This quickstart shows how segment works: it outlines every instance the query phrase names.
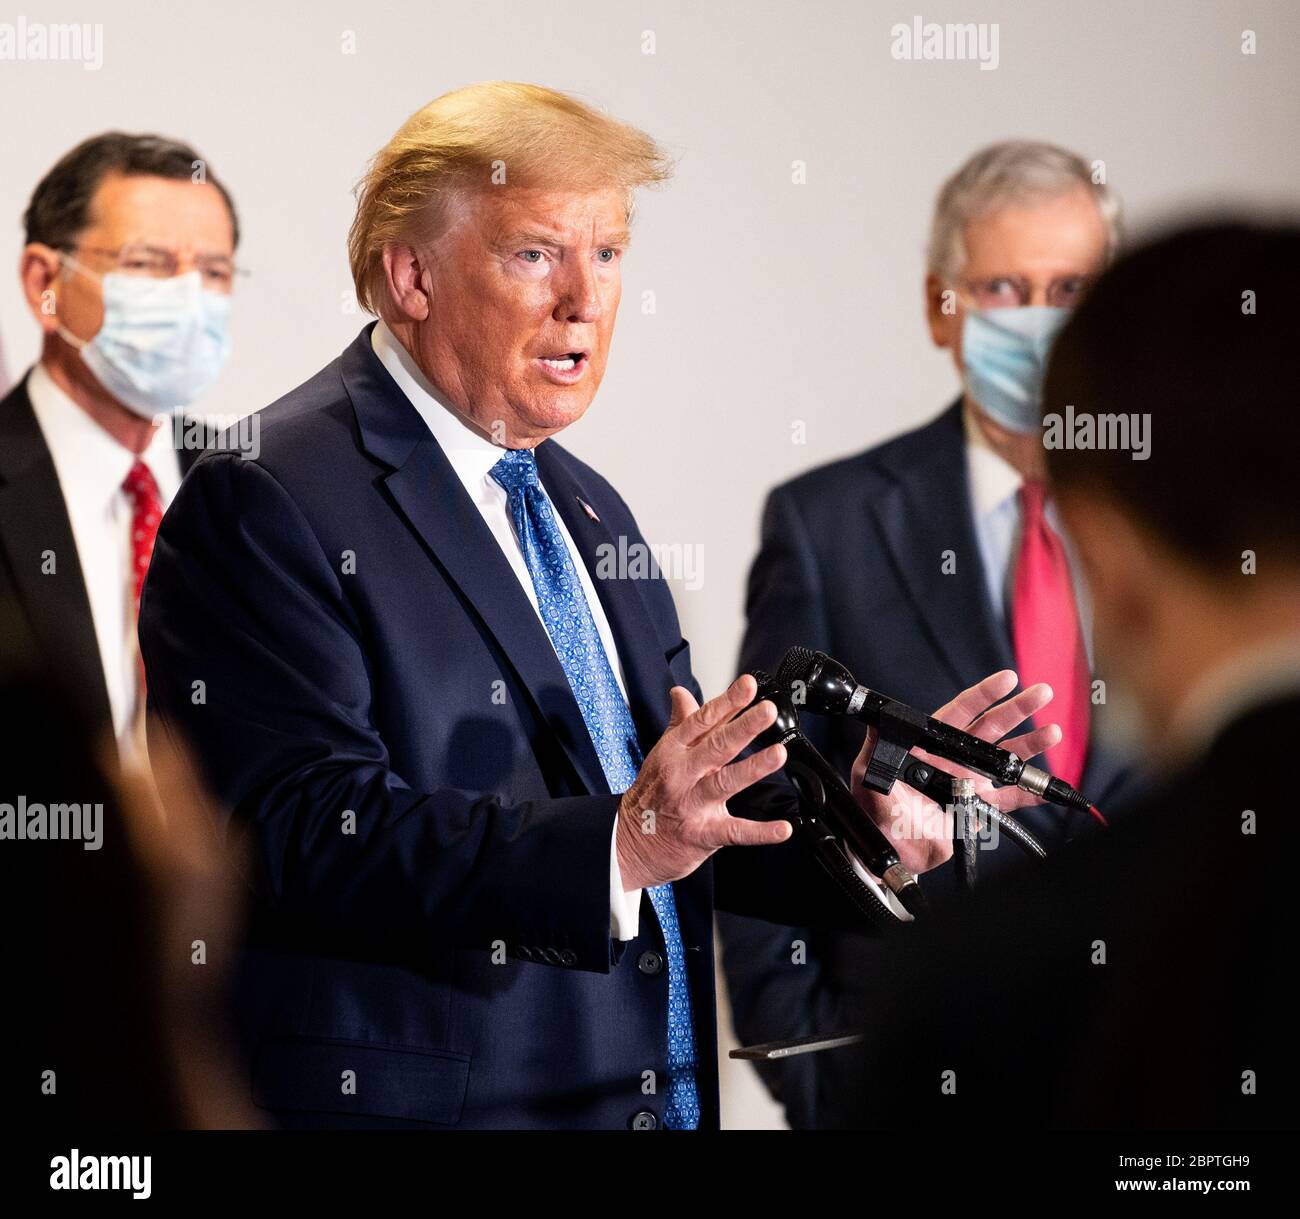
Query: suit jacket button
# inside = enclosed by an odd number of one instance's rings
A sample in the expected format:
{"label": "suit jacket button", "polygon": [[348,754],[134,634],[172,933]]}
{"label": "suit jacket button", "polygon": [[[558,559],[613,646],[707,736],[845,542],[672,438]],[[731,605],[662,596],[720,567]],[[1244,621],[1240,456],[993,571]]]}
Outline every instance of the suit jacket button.
{"label": "suit jacket button", "polygon": [[652,976],[660,973],[664,966],[664,957],[656,951],[650,950],[640,954],[637,963],[638,968],[643,974]]}
{"label": "suit jacket button", "polygon": [[653,1130],[657,1128],[658,1122],[656,1115],[652,1111],[642,1110],[633,1115],[630,1126],[634,1130]]}
{"label": "suit jacket button", "polygon": [[577,960],[577,955],[574,951],[565,949],[560,952],[560,963],[567,966],[572,966],[576,964]]}

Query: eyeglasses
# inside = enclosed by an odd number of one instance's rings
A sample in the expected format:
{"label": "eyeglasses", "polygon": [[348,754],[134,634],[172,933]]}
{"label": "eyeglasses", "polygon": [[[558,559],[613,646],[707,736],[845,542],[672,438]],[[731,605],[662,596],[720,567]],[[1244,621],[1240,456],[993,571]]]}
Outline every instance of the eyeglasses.
{"label": "eyeglasses", "polygon": [[[960,280],[959,285],[970,297],[978,309],[991,309],[1026,306],[1033,300],[1034,290],[1028,280],[1018,276],[998,276],[980,280]],[[1088,275],[1072,275],[1053,280],[1048,286],[1045,300],[1049,306],[1073,308],[1080,302],[1095,277]]]}
{"label": "eyeglasses", "polygon": [[[117,249],[77,245],[64,246],[65,250],[91,253],[114,260],[116,271],[127,275],[158,279],[169,279],[180,273],[181,261],[178,255],[169,250],[144,244],[132,243]],[[231,258],[220,255],[197,255],[192,261],[194,269],[199,271],[205,287],[220,293],[231,294],[237,280],[244,278],[250,273],[246,270],[236,266]]]}

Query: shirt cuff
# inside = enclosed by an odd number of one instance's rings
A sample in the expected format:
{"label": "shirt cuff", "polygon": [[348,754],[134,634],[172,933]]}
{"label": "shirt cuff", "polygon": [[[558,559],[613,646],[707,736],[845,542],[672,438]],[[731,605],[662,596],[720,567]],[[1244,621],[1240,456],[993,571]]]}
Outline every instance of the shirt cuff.
{"label": "shirt cuff", "polygon": [[610,933],[612,938],[622,941],[635,939],[639,933],[639,918],[642,890],[624,891],[617,855],[617,838],[618,820],[616,816],[611,840],[610,865],[610,908],[611,912]]}

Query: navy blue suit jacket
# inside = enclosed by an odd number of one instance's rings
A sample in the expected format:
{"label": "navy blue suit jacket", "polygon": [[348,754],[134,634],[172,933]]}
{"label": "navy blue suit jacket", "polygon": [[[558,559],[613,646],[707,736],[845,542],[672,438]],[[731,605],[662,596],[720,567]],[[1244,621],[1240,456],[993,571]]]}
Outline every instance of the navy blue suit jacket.
{"label": "navy blue suit jacket", "polygon": [[[254,908],[236,1004],[255,1100],[285,1124],[627,1127],[638,1113],[660,1118],[667,1067],[667,976],[662,935],[648,899],[642,900],[640,938],[625,945],[610,941],[609,858],[616,807],[557,655],[511,567],[428,429],[373,353],[367,328],[339,359],[262,413],[259,459],[213,452],[196,463],[162,523],[141,607],[141,636],[153,712],[194,746],[210,784],[252,844]],[[549,439],[535,450],[542,482],[588,567],[616,638],[640,743],[647,753],[667,725],[671,685],[699,690],[665,581],[597,578],[599,547],[643,542],[629,508],[605,480]],[[783,846],[725,850],[675,887],[694,1010],[704,1126],[718,1122],[712,923],[714,903],[783,920],[851,921],[802,854]],[[763,817],[788,809],[789,789],[764,783],[731,802],[734,813]]]}
{"label": "navy blue suit jacket", "polygon": [[[863,453],[814,469],[771,491],[764,510],[760,551],[750,572],[741,667],[773,670],[789,645],[824,650],[844,663],[861,682],[928,712],[987,675],[1015,665],[1010,637],[990,604],[971,508],[960,399],[932,422]],[[849,932],[818,935],[814,928],[777,926],[723,915],[719,918],[728,987],[740,1040],[752,1043],[840,1030],[848,1025],[843,999],[874,984],[866,937]],[[816,1096],[826,1055],[809,1055],[762,1067],[762,1074],[797,1127],[816,1123]],[[1108,812],[1132,799],[1140,787],[1114,756],[1093,745],[1080,788]],[[801,726],[826,757],[846,773],[861,747],[866,729],[854,721],[804,715]],[[1015,814],[1052,853],[1095,824],[1084,814],[1044,806]],[[995,850],[980,850],[977,867],[985,884],[1026,861],[1019,848],[1004,836]],[[931,899],[942,904],[959,892],[952,865],[926,875],[920,883]],[[945,575],[944,555],[955,555],[956,570]],[[1107,708],[1092,707],[1094,725]]]}
{"label": "navy blue suit jacket", "polygon": [[[29,398],[26,375],[0,402],[0,614],[4,615],[6,637],[0,640],[0,651],[38,657],[60,690],[67,713],[82,719],[93,734],[114,737],[111,707],[89,598],[64,497],[51,454]],[[186,473],[199,453],[195,448],[179,448],[176,453],[182,474]],[[212,426],[203,426],[205,446],[217,439]],[[48,570],[47,557],[53,555],[57,560],[54,571]],[[195,420],[186,419],[186,432],[192,432]]]}

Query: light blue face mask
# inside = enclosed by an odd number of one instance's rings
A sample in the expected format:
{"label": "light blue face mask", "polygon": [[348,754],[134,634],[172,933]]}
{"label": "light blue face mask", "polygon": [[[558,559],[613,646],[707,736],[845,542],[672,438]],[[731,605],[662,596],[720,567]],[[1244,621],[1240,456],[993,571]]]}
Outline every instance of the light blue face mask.
{"label": "light blue face mask", "polygon": [[1020,433],[1037,433],[1041,425],[1041,389],[1047,359],[1053,340],[1071,313],[1068,309],[1048,305],[966,311],[962,330],[962,357],[967,391],[979,406],[998,422]]}
{"label": "light blue face mask", "polygon": [[111,272],[100,276],[65,255],[63,259],[77,270],[101,280],[104,314],[101,330],[87,342],[60,327],[61,336],[79,350],[80,357],[102,386],[137,414],[147,418],[184,409],[214,383],[229,354],[230,296],[204,290],[199,271],[161,279]]}

